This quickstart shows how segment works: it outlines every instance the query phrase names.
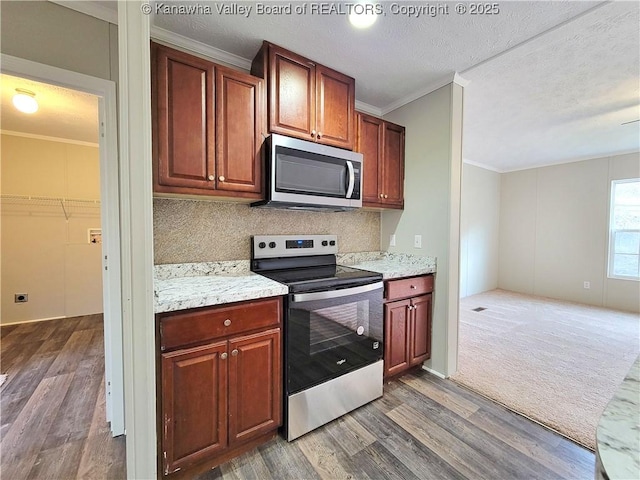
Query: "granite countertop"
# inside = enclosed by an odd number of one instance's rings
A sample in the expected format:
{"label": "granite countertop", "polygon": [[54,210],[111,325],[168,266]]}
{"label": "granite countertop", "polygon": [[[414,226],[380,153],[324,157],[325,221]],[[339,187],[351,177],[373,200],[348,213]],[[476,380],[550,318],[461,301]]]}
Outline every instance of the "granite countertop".
{"label": "granite countertop", "polygon": [[337,254],[337,260],[339,264],[355,268],[377,272],[382,274],[384,279],[391,279],[436,273],[436,257],[420,256],[400,253],[378,252],[362,252],[360,253]]}
{"label": "granite countertop", "polygon": [[633,365],[614,396],[605,409],[599,422],[596,433],[597,478],[612,479],[640,479],[640,355]]}
{"label": "granite countertop", "polygon": [[[282,295],[288,294],[288,287],[275,281],[251,272],[249,260],[156,265],[154,269],[154,313],[160,313]],[[339,264],[361,269],[382,273],[384,279],[407,277],[432,273],[436,272],[436,261],[434,257],[422,257],[413,255],[381,252],[361,252],[336,255]]]}
{"label": "granite countertop", "polygon": [[249,260],[244,261],[216,262],[164,265],[156,265],[154,275],[154,313],[160,313],[192,308],[222,304],[268,297],[284,295],[288,293],[288,287],[265,277],[254,273],[249,270]]}

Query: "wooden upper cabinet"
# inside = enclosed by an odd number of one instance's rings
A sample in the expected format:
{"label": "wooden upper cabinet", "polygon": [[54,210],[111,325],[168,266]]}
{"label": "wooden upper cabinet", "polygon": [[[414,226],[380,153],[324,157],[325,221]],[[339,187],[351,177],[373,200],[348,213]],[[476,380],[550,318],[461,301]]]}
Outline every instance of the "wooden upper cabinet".
{"label": "wooden upper cabinet", "polygon": [[268,42],[264,42],[262,48],[253,61],[251,73],[259,77],[266,78],[268,83],[268,121],[269,131],[307,140],[352,150],[355,143],[355,83],[354,79]]}
{"label": "wooden upper cabinet", "polygon": [[384,123],[381,119],[368,115],[359,113],[357,117],[358,121],[358,129],[356,150],[363,154],[363,203],[377,204],[380,200],[380,196],[383,189],[381,184],[382,178],[382,167],[384,148],[383,140],[384,128]]}
{"label": "wooden upper cabinet", "polygon": [[154,193],[209,195],[261,199],[262,179],[260,150],[265,129],[263,80],[213,63],[204,59],[152,43],[152,104]]}
{"label": "wooden upper cabinet", "polygon": [[325,144],[352,150],[354,146],[355,130],[355,82],[352,78],[321,65],[316,65],[316,140]]}
{"label": "wooden upper cabinet", "polygon": [[357,112],[357,138],[356,151],[362,153],[364,170],[363,183],[363,206],[367,207],[403,209],[404,204],[404,168],[405,146],[405,128],[361,112]]}
{"label": "wooden upper cabinet", "polygon": [[384,130],[384,135],[383,190],[383,203],[386,207],[403,208],[404,200],[404,180],[405,128],[385,121]]}
{"label": "wooden upper cabinet", "polygon": [[261,79],[228,68],[217,66],[216,71],[216,159],[217,173],[216,186],[218,190],[260,193],[262,184],[262,171],[261,152],[263,129],[263,83]]}
{"label": "wooden upper cabinet", "polygon": [[163,191],[165,187],[212,188],[209,176],[215,173],[214,128],[214,67],[212,63],[153,43],[152,88],[153,118],[153,155],[156,165],[154,169],[154,183]]}
{"label": "wooden upper cabinet", "polygon": [[270,68],[268,72],[269,96],[269,131],[276,133],[298,137],[309,140],[313,139],[311,133],[315,125],[315,66],[305,58],[272,45],[268,52]]}

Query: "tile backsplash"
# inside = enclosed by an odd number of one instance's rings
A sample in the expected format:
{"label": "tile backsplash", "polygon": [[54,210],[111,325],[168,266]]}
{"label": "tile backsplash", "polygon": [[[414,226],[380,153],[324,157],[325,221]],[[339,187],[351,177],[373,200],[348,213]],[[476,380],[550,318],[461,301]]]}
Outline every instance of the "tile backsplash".
{"label": "tile backsplash", "polygon": [[272,209],[252,208],[246,204],[191,200],[155,198],[153,203],[154,211],[154,264],[208,262],[230,260],[248,260],[250,256],[250,236],[260,234],[337,234],[340,253],[375,251],[380,250],[380,212],[359,210],[347,212],[312,212]]}

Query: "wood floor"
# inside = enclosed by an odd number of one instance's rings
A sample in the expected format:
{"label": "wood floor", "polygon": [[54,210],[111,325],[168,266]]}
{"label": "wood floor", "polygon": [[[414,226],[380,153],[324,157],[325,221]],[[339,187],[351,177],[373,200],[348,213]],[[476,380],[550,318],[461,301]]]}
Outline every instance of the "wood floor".
{"label": "wood floor", "polygon": [[[595,455],[562,437],[448,380],[442,380],[424,371],[418,371],[386,384],[384,397],[290,443],[278,438],[246,454],[201,475],[198,479],[425,479],[593,479]],[[0,479],[125,479],[125,445],[123,437],[112,439],[104,417],[102,316],[88,317],[0,328],[1,371],[10,376],[1,389],[1,450]]]}
{"label": "wood floor", "polygon": [[545,428],[447,380],[442,380],[423,370],[386,384],[382,398],[290,443],[280,438],[202,475],[198,479],[412,479],[593,479],[595,459],[592,453]]}
{"label": "wood floor", "polygon": [[80,317],[0,327],[0,366],[2,374],[9,374],[7,379],[0,389],[0,478],[16,480],[25,479],[92,479],[125,478],[125,437],[112,438],[105,415],[103,324],[101,314]]}

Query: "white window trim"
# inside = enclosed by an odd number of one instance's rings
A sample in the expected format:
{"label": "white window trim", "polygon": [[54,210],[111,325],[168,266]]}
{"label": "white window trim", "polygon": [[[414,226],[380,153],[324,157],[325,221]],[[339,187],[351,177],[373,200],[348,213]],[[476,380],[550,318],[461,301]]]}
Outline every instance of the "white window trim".
{"label": "white window trim", "polygon": [[640,178],[630,178],[628,179],[624,179],[612,180],[609,195],[610,206],[608,227],[609,231],[608,240],[608,251],[607,278],[612,279],[640,282],[640,276],[634,276],[616,275],[612,273],[614,257],[614,233],[622,231],[637,231],[635,230],[614,230],[612,225],[615,207],[614,195],[615,186],[619,184],[639,182]]}

